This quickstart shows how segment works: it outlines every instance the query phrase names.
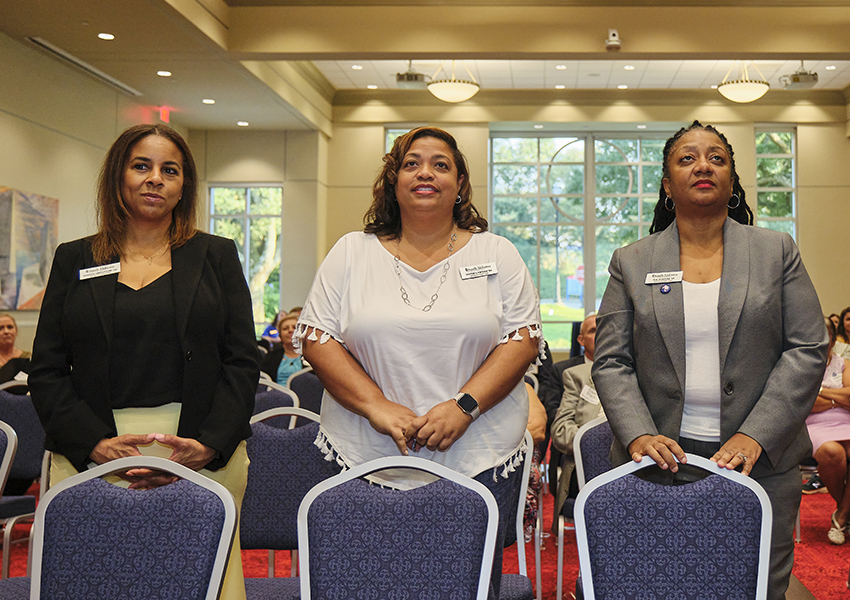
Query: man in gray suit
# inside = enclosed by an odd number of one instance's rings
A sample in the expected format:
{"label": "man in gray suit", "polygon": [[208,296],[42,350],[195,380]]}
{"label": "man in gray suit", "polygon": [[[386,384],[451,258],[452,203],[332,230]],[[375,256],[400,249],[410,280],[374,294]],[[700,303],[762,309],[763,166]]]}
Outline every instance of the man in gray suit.
{"label": "man in gray suit", "polygon": [[562,453],[561,470],[555,503],[555,512],[559,513],[568,494],[575,467],[573,441],[579,428],[602,413],[602,409],[591,378],[591,367],[594,355],[596,328],[596,317],[593,313],[583,320],[578,340],[583,348],[583,355],[571,359],[562,376],[564,391],[562,398],[551,427],[551,437],[553,446]]}

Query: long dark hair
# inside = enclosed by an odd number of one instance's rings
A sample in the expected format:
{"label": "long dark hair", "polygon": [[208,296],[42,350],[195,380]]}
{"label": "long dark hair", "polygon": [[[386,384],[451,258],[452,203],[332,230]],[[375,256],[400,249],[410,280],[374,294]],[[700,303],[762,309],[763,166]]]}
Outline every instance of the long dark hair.
{"label": "long dark hair", "polygon": [[844,323],[845,315],[850,311],[850,307],[847,307],[841,311],[839,318],[839,322],[836,329],[837,336],[838,336],[844,340],[844,343],[850,342],[850,338],[848,338],[848,333],[845,328]]}
{"label": "long dark hair", "polygon": [[[735,165],[733,149],[724,135],[711,125],[703,125],[696,119],[690,126],[681,129],[667,140],[663,151],[662,178],[670,178],[669,156],[677,143],[686,133],[695,130],[701,130],[708,131],[714,134],[723,142],[729,155],[731,167],[732,187],[732,194],[740,199],[735,208],[728,208],[728,216],[745,225],[753,225],[753,214],[746,201],[745,192],[740,182]],[[649,232],[651,234],[662,231],[672,223],[676,215],[674,205],[672,210],[668,210],[666,205],[668,199],[662,182],[659,189],[659,200],[654,210],[654,217]]]}
{"label": "long dark hair", "polygon": [[402,229],[401,216],[395,196],[395,186],[398,180],[398,172],[405,156],[415,140],[425,137],[431,137],[445,142],[451,150],[459,177],[463,177],[459,190],[461,201],[453,207],[453,216],[458,228],[479,232],[488,230],[488,223],[471,202],[472,190],[467,163],[465,157],[458,147],[456,140],[447,131],[434,127],[420,127],[412,130],[396,139],[391,150],[383,158],[384,165],[373,186],[373,202],[364,217],[364,232],[391,239],[399,239]]}
{"label": "long dark hair", "polygon": [[177,147],[183,158],[183,183],[182,196],[173,211],[169,234],[172,247],[178,247],[190,239],[196,232],[198,177],[196,166],[187,143],[179,133],[164,124],[141,124],[129,128],[122,133],[110,148],[104,160],[98,181],[96,202],[97,210],[98,232],[92,239],[93,256],[96,262],[102,264],[123,253],[129,213],[121,193],[124,173],[132,148],[145,137],[155,135],[168,139]]}

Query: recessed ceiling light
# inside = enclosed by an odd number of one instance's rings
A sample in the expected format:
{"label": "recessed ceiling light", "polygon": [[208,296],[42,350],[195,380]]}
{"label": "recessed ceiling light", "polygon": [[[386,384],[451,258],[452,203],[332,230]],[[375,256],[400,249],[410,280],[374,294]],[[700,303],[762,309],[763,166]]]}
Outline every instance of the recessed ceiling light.
{"label": "recessed ceiling light", "polygon": [[369,84],[371,85],[367,85],[367,89],[374,90],[378,88],[378,86],[373,84]]}
{"label": "recessed ceiling light", "polygon": [[623,90],[628,89],[628,85],[622,84],[621,84],[617,86],[619,88],[617,89]]}
{"label": "recessed ceiling light", "polygon": [[211,105],[215,104],[215,101],[216,100],[207,98],[202,100],[202,103],[209,105]]}
{"label": "recessed ceiling light", "polygon": [[536,124],[532,127],[535,129],[543,129],[544,127],[545,126],[538,124]]}
{"label": "recessed ceiling light", "polygon": [[565,70],[567,69],[567,65],[563,64],[559,64],[554,67],[558,70]]}
{"label": "recessed ceiling light", "polygon": [[249,122],[245,121],[239,121],[238,120],[237,125],[241,127],[245,127],[249,126]]}
{"label": "recessed ceiling light", "polygon": [[635,66],[633,65],[625,65],[624,68],[624,70],[630,71],[635,70]]}
{"label": "recessed ceiling light", "polygon": [[712,89],[718,89],[718,84],[713,84],[709,87]]}
{"label": "recessed ceiling light", "polygon": [[108,33],[103,32],[105,33],[100,33],[98,34],[98,38],[102,40],[114,40],[115,35]]}
{"label": "recessed ceiling light", "polygon": [[557,84],[559,85],[555,85],[555,89],[556,89],[560,90],[565,89],[565,85],[561,84]]}
{"label": "recessed ceiling light", "polygon": [[168,77],[172,76],[172,72],[165,70],[159,70],[158,72],[157,70],[157,75],[163,77]]}
{"label": "recessed ceiling light", "polygon": [[825,66],[826,71],[827,70],[836,70],[836,65],[829,65]]}
{"label": "recessed ceiling light", "polygon": [[362,70],[363,68],[363,66],[358,64],[355,64],[350,67],[354,70]]}
{"label": "recessed ceiling light", "polygon": [[637,125],[637,129],[645,129],[648,127],[644,124],[639,124],[641,125]]}

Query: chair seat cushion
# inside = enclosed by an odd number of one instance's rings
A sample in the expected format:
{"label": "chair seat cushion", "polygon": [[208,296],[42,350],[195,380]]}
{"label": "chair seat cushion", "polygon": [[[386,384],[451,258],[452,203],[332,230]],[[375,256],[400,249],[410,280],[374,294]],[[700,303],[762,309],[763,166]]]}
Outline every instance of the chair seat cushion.
{"label": "chair seat cushion", "polygon": [[14,577],[6,579],[0,579],[0,598],[7,600],[28,600],[30,597],[30,577]]}
{"label": "chair seat cushion", "polygon": [[0,519],[6,519],[28,513],[34,513],[36,509],[36,498],[28,495],[20,496],[3,496],[0,500]]}
{"label": "chair seat cushion", "polygon": [[499,600],[534,600],[532,584],[529,578],[520,574],[502,574]]}
{"label": "chair seat cushion", "polygon": [[246,595],[248,600],[300,600],[300,579],[297,577],[288,577],[286,578],[245,578]]}

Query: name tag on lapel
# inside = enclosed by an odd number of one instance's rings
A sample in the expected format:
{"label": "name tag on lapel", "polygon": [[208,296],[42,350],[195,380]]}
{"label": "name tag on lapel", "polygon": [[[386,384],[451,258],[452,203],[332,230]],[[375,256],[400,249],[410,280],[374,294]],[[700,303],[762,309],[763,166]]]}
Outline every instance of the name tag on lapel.
{"label": "name tag on lapel", "polygon": [[595,389],[586,384],[585,384],[580,394],[580,397],[589,403],[598,405],[600,402],[598,395]]}
{"label": "name tag on lapel", "polygon": [[677,282],[681,282],[683,279],[683,271],[671,271],[669,272],[647,273],[645,281],[646,285],[660,284]]}
{"label": "name tag on lapel", "polygon": [[493,274],[497,274],[498,272],[495,261],[478,265],[466,266],[459,267],[460,277],[464,280],[488,276]]}
{"label": "name tag on lapel", "polygon": [[84,280],[117,273],[121,271],[120,261],[115,263],[107,264],[79,270],[79,280]]}

